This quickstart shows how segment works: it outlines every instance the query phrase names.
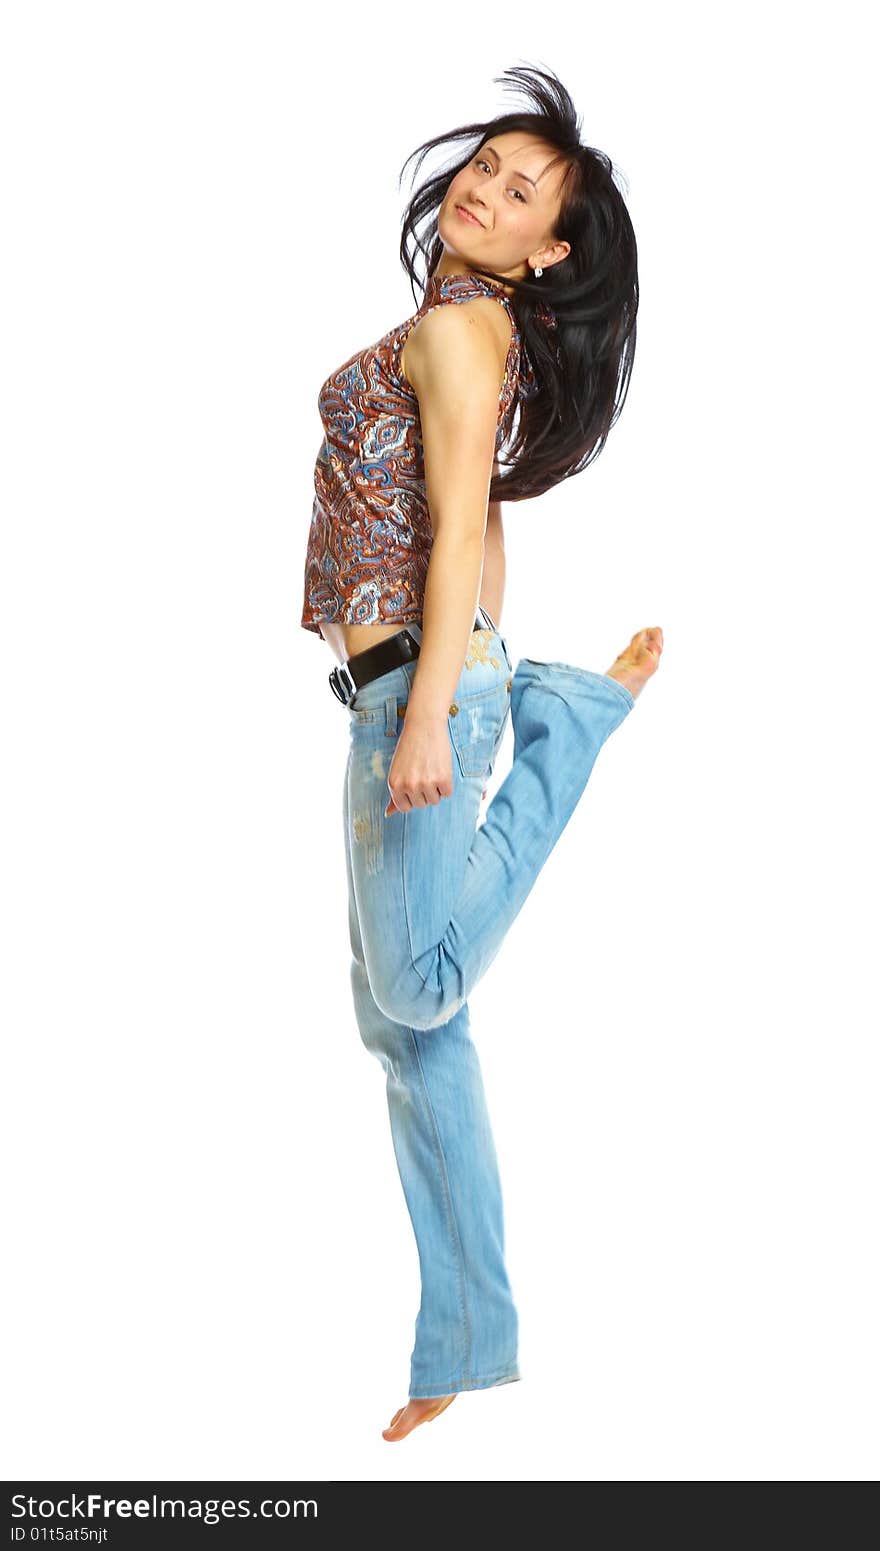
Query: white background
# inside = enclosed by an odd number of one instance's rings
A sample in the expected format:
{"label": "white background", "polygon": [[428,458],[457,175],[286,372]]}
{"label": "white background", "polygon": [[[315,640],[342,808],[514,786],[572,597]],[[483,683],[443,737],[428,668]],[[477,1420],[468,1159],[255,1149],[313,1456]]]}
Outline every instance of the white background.
{"label": "white background", "polygon": [[[6,1478],[563,1479],[862,1478],[876,1475],[878,1355],[876,910],[876,177],[865,6],[654,5],[542,7],[324,8],[154,1],[150,4],[5,5],[0,39],[3,241],[2,801]],[[341,798],[348,720],[328,689],[329,648],[299,625],[322,378],[416,308],[398,253],[402,162],[423,139],[522,101],[493,80],[515,63],[557,70],[582,114],[582,138],[613,156],[638,236],[641,296],[636,364],[624,413],[598,463],[539,501],[506,508],[508,583],[502,626],[514,653],[605,669],[639,627],[663,625],[662,667],[601,755],[586,795],[471,1005],[504,1181],[509,1268],[520,1317],[522,1382],[468,1395],[396,1446],[380,1434],[406,1396],[418,1294],[418,1261],[393,1156],[381,1068],[360,1043],[350,999]]]}

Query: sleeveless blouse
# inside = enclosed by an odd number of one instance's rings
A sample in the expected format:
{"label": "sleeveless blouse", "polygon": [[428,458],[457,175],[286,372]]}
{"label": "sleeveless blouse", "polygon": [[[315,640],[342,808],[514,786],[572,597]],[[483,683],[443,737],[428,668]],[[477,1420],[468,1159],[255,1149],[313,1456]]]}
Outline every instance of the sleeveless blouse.
{"label": "sleeveless blouse", "polygon": [[499,398],[496,456],[511,431],[516,402],[537,390],[537,378],[520,335],[511,299],[499,284],[471,273],[430,277],[417,312],[344,363],[321,386],[317,403],[325,435],[315,465],[313,506],[306,555],[301,627],[319,634],[319,620],[350,624],[403,623],[421,618],[433,534],[427,504],[419,405],[414,389],[401,375],[401,355],[409,331],[437,305],[461,303],[481,295],[494,295],[509,313],[512,331]]}

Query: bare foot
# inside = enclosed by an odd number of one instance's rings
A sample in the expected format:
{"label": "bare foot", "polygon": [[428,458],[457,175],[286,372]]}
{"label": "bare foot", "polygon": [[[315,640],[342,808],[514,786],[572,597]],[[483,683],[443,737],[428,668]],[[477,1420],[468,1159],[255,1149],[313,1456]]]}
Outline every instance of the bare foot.
{"label": "bare foot", "polygon": [[663,647],[663,633],[661,627],[651,627],[637,632],[632,638],[627,648],[616,658],[614,663],[607,671],[607,676],[613,678],[629,689],[633,696],[637,697],[646,682],[657,669]]}
{"label": "bare foot", "polygon": [[452,1395],[433,1398],[410,1398],[405,1406],[397,1411],[388,1427],[382,1431],[382,1436],[388,1441],[396,1441],[403,1438],[417,1426],[439,1415],[456,1397]]}

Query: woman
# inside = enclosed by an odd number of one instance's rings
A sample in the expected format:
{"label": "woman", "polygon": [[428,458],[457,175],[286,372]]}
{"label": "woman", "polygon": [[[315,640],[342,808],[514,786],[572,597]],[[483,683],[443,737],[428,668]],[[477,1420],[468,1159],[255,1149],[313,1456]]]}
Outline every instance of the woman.
{"label": "woman", "polygon": [[[429,255],[425,294],[417,313],[334,372],[321,389],[320,408],[326,435],[318,457],[301,624],[325,638],[338,660],[330,685],[348,709],[351,737],[344,792],[352,987],[361,1039],[384,1067],[396,1159],[418,1245],[422,1284],[407,1400],[382,1435],[395,1442],[448,1406],[457,1393],[517,1381],[517,1317],[504,1262],[502,1198],[478,1057],[469,1032],[468,995],[488,967],[582,794],[599,749],[628,713],[663,650],[660,628],[640,630],[604,675],[560,662],[513,661],[498,625],[505,585],[501,500],[532,497],[582,469],[600,450],[623,403],[633,357],[638,296],[635,235],[605,156],[580,144],[572,100],[554,76],[517,69],[533,109],[453,132],[419,148],[465,137],[467,154],[417,192],[406,213],[400,256],[415,281],[408,241]],[[510,713],[515,739],[513,766],[478,825],[481,804]],[[502,478],[499,464],[518,408],[519,417]],[[414,229],[427,216],[429,250]]]}

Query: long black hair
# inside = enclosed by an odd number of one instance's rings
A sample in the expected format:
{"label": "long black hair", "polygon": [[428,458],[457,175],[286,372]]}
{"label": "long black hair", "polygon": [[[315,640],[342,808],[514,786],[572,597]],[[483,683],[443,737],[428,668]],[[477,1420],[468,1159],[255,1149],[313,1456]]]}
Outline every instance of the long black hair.
{"label": "long black hair", "polygon": [[[417,168],[434,146],[467,138],[467,155],[418,187],[404,213],[399,256],[413,284],[424,288],[444,253],[436,215],[452,181],[491,136],[525,130],[556,148],[555,160],[566,164],[558,217],[552,235],[571,244],[566,258],[545,268],[541,277],[522,281],[487,269],[474,271],[510,288],[524,353],[516,424],[503,465],[511,471],[493,476],[489,499],[514,501],[534,497],[583,470],[600,453],[625,401],[635,353],[638,300],[637,247],[631,219],[613,176],[613,165],[606,153],[580,142],[581,125],[570,95],[555,75],[538,69],[514,66],[495,81],[514,78],[534,105],[526,111],[504,113],[488,122],[468,124],[426,141],[407,158],[400,175],[417,155]],[[425,280],[417,272],[415,254],[426,261]]]}

